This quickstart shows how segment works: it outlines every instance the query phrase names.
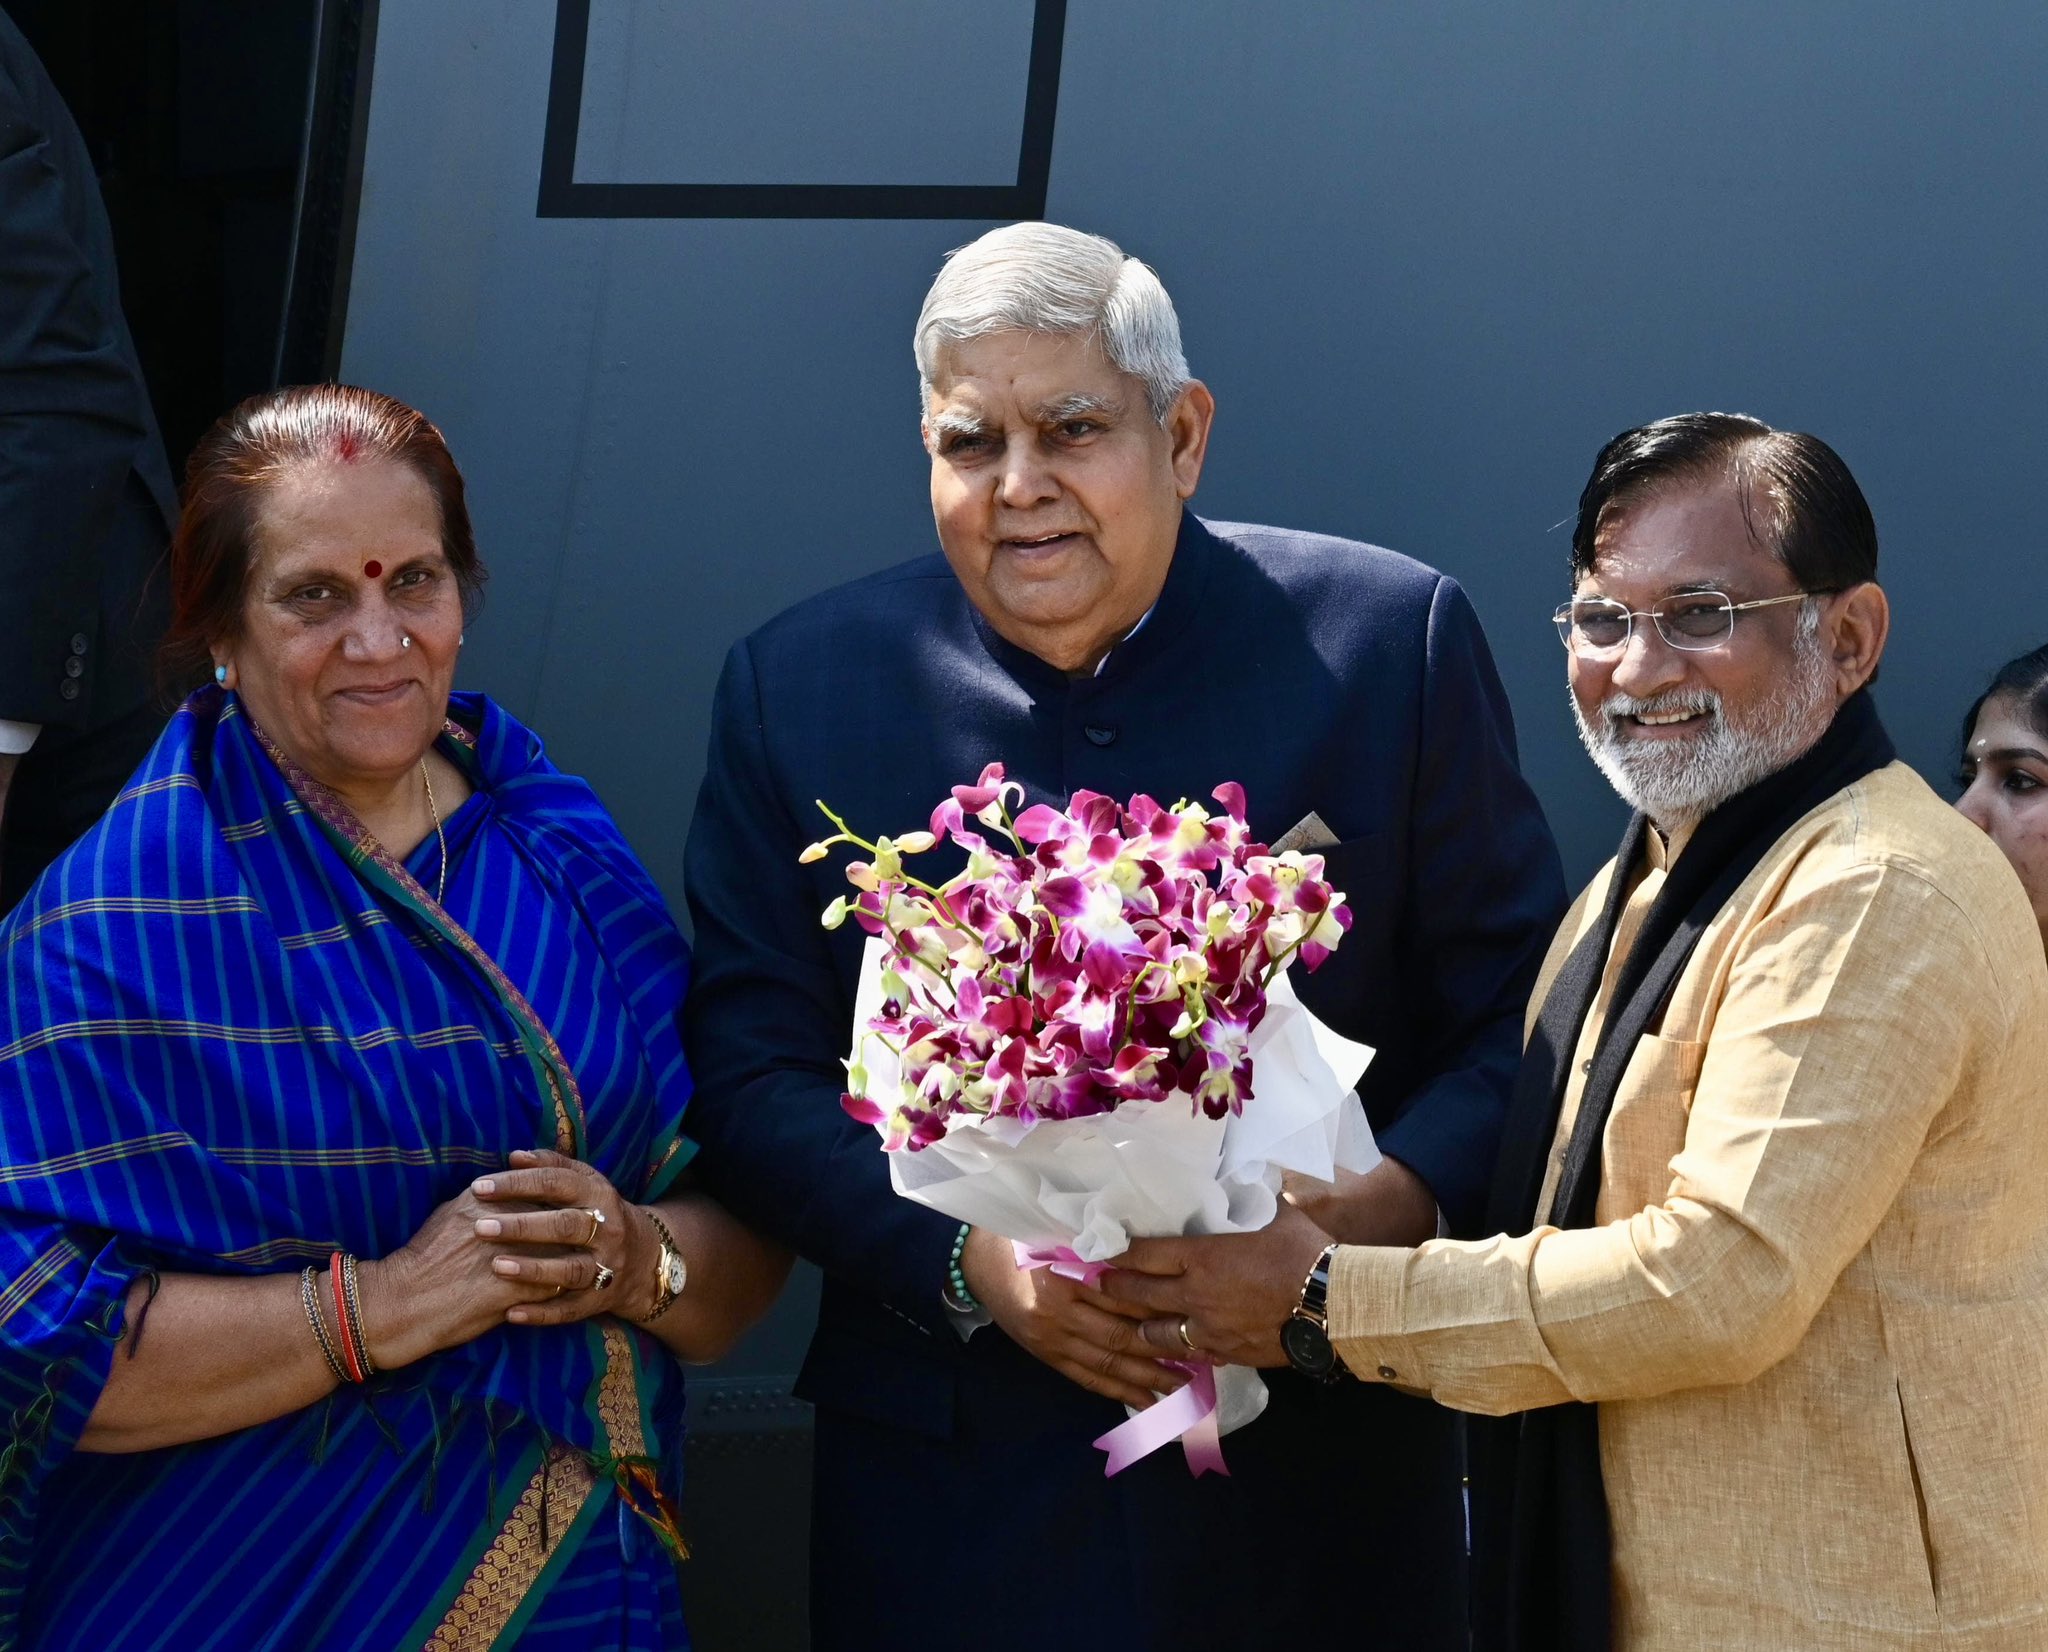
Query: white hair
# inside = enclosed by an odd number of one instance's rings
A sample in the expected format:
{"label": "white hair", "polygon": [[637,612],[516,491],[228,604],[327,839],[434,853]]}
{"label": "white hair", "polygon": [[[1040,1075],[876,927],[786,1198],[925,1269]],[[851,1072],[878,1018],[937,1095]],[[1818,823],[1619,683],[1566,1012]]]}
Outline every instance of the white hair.
{"label": "white hair", "polygon": [[914,350],[920,379],[921,407],[929,408],[936,360],[945,344],[1011,330],[1094,338],[1113,367],[1142,381],[1152,416],[1161,423],[1190,379],[1173,304],[1154,271],[1107,239],[1058,225],[1033,221],[997,229],[950,253],[924,300],[914,332]]}

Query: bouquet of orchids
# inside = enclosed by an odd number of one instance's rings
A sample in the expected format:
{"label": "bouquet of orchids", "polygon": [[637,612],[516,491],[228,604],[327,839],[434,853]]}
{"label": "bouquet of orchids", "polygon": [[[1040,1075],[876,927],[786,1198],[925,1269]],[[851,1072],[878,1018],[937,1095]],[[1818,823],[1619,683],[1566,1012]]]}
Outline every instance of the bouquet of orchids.
{"label": "bouquet of orchids", "polygon": [[[1093,1279],[1133,1237],[1254,1230],[1273,1219],[1284,1170],[1328,1181],[1338,1168],[1366,1171],[1379,1157],[1353,1088],[1372,1052],[1328,1030],[1296,1001],[1285,971],[1297,959],[1313,971],[1340,943],[1352,916],[1319,855],[1273,851],[1251,837],[1241,786],[1216,787],[1219,815],[1198,804],[1075,792],[1067,810],[1021,806],[1024,790],[993,764],[935,808],[927,830],[867,841],[820,802],[836,832],[802,852],[810,863],[847,844],[866,854],[845,867],[853,891],[825,909],[827,928],[853,921],[868,933],[842,1107],[880,1133],[898,1193],[1014,1241],[1020,1263]],[[1253,1372],[1196,1368],[1189,1387],[1096,1442],[1110,1453],[1109,1472],[1179,1436],[1197,1472],[1222,1469],[1215,1436],[1258,1415],[1266,1393]],[[915,877],[904,863],[944,839],[967,851],[966,868],[940,885]]]}
{"label": "bouquet of orchids", "polygon": [[[958,787],[933,813],[929,830],[866,843],[827,810],[838,833],[803,852],[812,861],[849,842],[873,855],[846,868],[857,894],[834,902],[823,918],[829,928],[851,918],[886,944],[878,981],[883,1003],[859,1030],[843,1106],[883,1131],[885,1149],[917,1151],[943,1138],[952,1124],[1004,1118],[1022,1125],[1108,1113],[1128,1101],[1160,1102],[1177,1093],[1214,1120],[1241,1111],[1253,1085],[1252,1035],[1266,1014],[1270,986],[1297,956],[1313,971],[1339,943],[1352,915],[1324,878],[1321,856],[1271,852],[1251,839],[1240,786],[1217,787],[1221,817],[1185,800],[1168,809],[1141,794],[1122,807],[1103,794],[1077,792],[1067,813],[1040,804],[1012,819],[1009,802],[1023,791],[992,763],[975,785]],[[906,873],[902,857],[930,849],[944,836],[968,851],[967,869],[939,888]],[[882,1085],[871,1053],[878,1045],[895,1058]],[[996,849],[975,825],[1007,841]]]}

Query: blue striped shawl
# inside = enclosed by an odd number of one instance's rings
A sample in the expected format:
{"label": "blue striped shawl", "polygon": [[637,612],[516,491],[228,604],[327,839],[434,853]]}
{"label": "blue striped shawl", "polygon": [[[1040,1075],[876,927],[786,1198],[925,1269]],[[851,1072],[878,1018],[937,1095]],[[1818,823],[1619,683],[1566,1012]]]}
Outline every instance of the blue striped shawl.
{"label": "blue striped shawl", "polygon": [[[428,896],[440,854],[433,836],[412,857],[419,881],[381,854],[316,785],[282,772],[234,698],[209,688],[182,708],[103,822],[54,865],[0,928],[0,1405],[10,1429],[0,1460],[0,1645],[38,1614],[40,1513],[56,1502],[124,1539],[67,1549],[69,1611],[92,1590],[115,1600],[170,1564],[205,1573],[179,1545],[198,1486],[251,1488],[273,1530],[325,1528],[331,1554],[353,1518],[397,1526],[407,1564],[371,1607],[356,1580],[276,1579],[256,1568],[224,1580],[219,1612],[259,1602],[250,1636],[171,1638],[146,1644],[257,1644],[388,1645],[433,1624],[460,1592],[525,1486],[554,1519],[541,1572],[516,1608],[523,1621],[618,1489],[635,1490],[621,1459],[663,1459],[659,1479],[674,1488],[681,1377],[658,1345],[608,1319],[556,1329],[506,1327],[284,1420],[205,1443],[117,1459],[73,1452],[117,1349],[128,1285],[146,1271],[257,1275],[321,1263],[337,1247],[374,1259],[400,1246],[473,1176],[521,1146],[573,1146],[632,1199],[650,1199],[681,1167],[679,1126],[690,1087],[675,1024],[688,953],[652,883],[587,785],[552,768],[534,736],[481,696],[457,696],[451,713],[475,738],[440,742],[479,792],[451,823],[446,915]],[[371,1477],[328,1459],[391,1454]],[[84,1485],[122,1506],[71,1508]]]}

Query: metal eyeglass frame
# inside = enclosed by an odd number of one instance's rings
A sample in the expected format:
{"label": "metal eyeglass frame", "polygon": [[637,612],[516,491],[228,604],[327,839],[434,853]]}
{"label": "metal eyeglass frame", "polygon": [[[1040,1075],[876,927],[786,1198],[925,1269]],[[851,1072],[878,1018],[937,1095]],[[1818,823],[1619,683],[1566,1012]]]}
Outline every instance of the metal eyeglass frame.
{"label": "metal eyeglass frame", "polygon": [[[1710,651],[1726,644],[1734,634],[1736,614],[1835,593],[1827,590],[1801,591],[1778,597],[1735,603],[1724,592],[1704,590],[1676,593],[1643,610],[1630,610],[1614,599],[1595,598],[1573,599],[1559,606],[1551,616],[1561,641],[1568,651],[1602,655],[1624,652],[1632,638],[1634,619],[1650,618],[1660,638],[1673,649],[1689,652]],[[1674,634],[1666,625],[1663,610],[1669,604],[1698,601],[1717,598],[1727,620],[1727,630],[1707,640]],[[1610,610],[1617,610],[1625,625],[1622,637],[1612,645],[1577,647],[1573,640],[1573,607],[1581,601],[1604,603]]]}

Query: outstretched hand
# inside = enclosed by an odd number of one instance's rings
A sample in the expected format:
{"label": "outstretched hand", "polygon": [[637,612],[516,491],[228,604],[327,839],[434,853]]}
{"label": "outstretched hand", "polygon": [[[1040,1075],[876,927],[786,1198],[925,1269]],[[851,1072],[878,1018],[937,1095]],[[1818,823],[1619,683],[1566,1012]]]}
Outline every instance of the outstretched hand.
{"label": "outstretched hand", "polygon": [[1087,1390],[1141,1409],[1183,1385],[1185,1374],[1167,1368],[1142,1339],[1138,1314],[1094,1288],[1055,1274],[1050,1268],[1018,1269],[1011,1242],[975,1227],[963,1251],[960,1263],[970,1289],[1003,1331],[1034,1356]]}
{"label": "outstretched hand", "polygon": [[1140,1329],[1144,1341],[1166,1357],[1188,1358],[1190,1349],[1210,1363],[1271,1367],[1288,1363],[1279,1339],[1280,1328],[1298,1303],[1304,1281],[1330,1239],[1308,1216],[1283,1200],[1273,1222],[1258,1232],[1200,1237],[1135,1240],[1103,1280],[1104,1292],[1125,1311],[1149,1315]]}

